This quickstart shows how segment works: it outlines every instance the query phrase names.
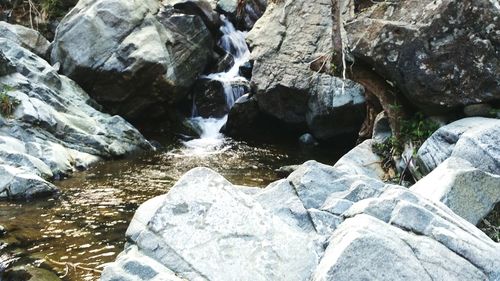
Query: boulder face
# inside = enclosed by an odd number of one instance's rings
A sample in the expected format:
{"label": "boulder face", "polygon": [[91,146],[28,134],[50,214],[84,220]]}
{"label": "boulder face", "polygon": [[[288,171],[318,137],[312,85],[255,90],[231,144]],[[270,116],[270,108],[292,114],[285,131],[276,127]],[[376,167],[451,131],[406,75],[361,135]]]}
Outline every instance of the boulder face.
{"label": "boulder face", "polygon": [[[381,160],[371,149],[374,141],[368,140],[344,156],[333,167],[310,161],[303,164],[286,178],[273,183],[261,190],[234,186],[216,173],[206,168],[197,168],[184,175],[168,194],[149,200],[138,209],[127,231],[128,243],[124,252],[104,269],[101,280],[154,280],[159,274],[170,280],[333,280],[337,281],[386,280],[497,280],[500,276],[500,246],[471,224],[440,202],[430,200],[401,186],[384,184],[381,180],[382,173]],[[443,184],[439,179],[431,183],[433,187]],[[367,159],[359,159],[361,154]]]}
{"label": "boulder face", "polygon": [[364,117],[364,89],[356,83],[351,81],[345,81],[328,74],[333,67],[331,60],[333,47],[332,34],[333,27],[332,12],[332,2],[328,0],[319,0],[309,1],[295,0],[270,4],[267,10],[248,35],[247,39],[252,50],[251,58],[254,63],[251,81],[256,93],[256,98],[262,111],[295,128],[302,130],[309,130],[317,139],[325,139],[348,132],[358,131]]}
{"label": "boulder face", "polygon": [[135,0],[131,1],[115,0],[111,1],[97,0],[82,0],[76,6],[60,23],[54,40],[51,57],[52,63],[60,63],[62,73],[75,80],[111,113],[117,113],[130,120],[150,119],[165,115],[170,105],[185,96],[194,81],[205,68],[213,49],[213,42],[209,31],[200,16],[183,13],[167,3],[162,6],[155,0],[141,1]]}
{"label": "boulder face", "polygon": [[41,58],[11,40],[0,38],[0,69],[4,68],[4,61],[8,61],[10,70],[6,73],[2,72],[0,76],[0,90],[3,94],[0,118],[0,175],[0,198],[19,199],[29,199],[52,193],[57,189],[46,180],[67,176],[77,169],[83,169],[96,160],[122,156],[137,150],[152,149],[150,145],[137,130],[120,117],[104,114],[95,109],[96,104],[76,83],[64,76],[59,75],[56,70]]}
{"label": "boulder face", "polygon": [[358,59],[371,65],[376,71],[387,79],[395,83],[411,102],[428,114],[440,114],[445,110],[450,110],[472,104],[496,101],[500,100],[499,84],[500,58],[498,48],[500,41],[500,7],[496,1],[480,0],[467,0],[458,2],[450,0],[437,1],[426,0],[422,1],[384,1],[365,9],[345,25],[352,54]]}

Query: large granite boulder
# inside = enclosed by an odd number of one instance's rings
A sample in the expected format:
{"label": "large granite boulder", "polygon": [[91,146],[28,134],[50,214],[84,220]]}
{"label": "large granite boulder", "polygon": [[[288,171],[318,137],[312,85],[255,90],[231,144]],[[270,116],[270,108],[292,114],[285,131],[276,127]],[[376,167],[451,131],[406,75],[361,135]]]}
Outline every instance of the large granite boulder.
{"label": "large granite boulder", "polygon": [[79,169],[83,169],[97,160],[123,156],[137,150],[152,149],[150,145],[137,130],[120,117],[104,114],[93,108],[98,105],[74,82],[66,77],[59,75],[55,69],[42,59],[13,41],[2,38],[0,33],[0,58],[6,58],[13,69],[7,73],[0,74],[0,89],[3,93],[0,120],[0,162],[1,168],[0,198],[31,198],[53,192],[56,188],[46,180],[64,177]]}
{"label": "large granite boulder", "polygon": [[156,0],[138,1],[111,0],[81,0],[71,12],[61,21],[54,40],[51,57],[52,63],[60,63],[61,72],[78,82],[90,94],[110,112],[119,114],[131,121],[138,121],[157,118],[167,114],[171,104],[186,96],[187,92],[196,79],[204,70],[212,54],[213,42],[211,35],[201,16],[184,13],[166,2],[162,5]]}
{"label": "large granite boulder", "polygon": [[[500,276],[500,246],[471,224],[441,203],[429,200],[401,186],[387,185],[380,180],[380,160],[370,148],[372,143],[367,141],[344,157],[333,167],[310,161],[305,163],[285,179],[272,183],[263,190],[234,186],[208,168],[197,168],[184,175],[168,194],[149,200],[138,209],[127,231],[128,243],[124,252],[104,269],[101,280],[157,280],[162,273],[166,280],[331,280],[339,281],[368,280],[497,280]],[[371,165],[355,158],[364,153],[371,160],[379,160]]]}
{"label": "large granite boulder", "polygon": [[315,0],[311,1],[295,0],[293,1],[281,1],[271,4],[249,33],[247,39],[252,50],[251,58],[254,62],[251,82],[255,88],[256,96],[261,110],[294,128],[302,130],[309,130],[317,139],[329,139],[335,136],[358,131],[364,118],[364,88],[354,82],[340,79],[329,74],[334,67],[332,63],[333,42],[332,38],[333,34],[332,4],[331,0]]}
{"label": "large granite boulder", "polygon": [[401,90],[409,100],[423,111],[430,114],[441,114],[446,111],[472,104],[496,101],[500,100],[499,82],[500,58],[498,48],[500,41],[500,7],[496,1],[482,0],[467,0],[458,2],[451,0],[436,1],[432,0],[415,1],[405,0],[403,1],[380,1],[368,8],[364,9],[345,25],[351,52],[360,61],[367,63],[385,78],[395,83],[397,88]]}

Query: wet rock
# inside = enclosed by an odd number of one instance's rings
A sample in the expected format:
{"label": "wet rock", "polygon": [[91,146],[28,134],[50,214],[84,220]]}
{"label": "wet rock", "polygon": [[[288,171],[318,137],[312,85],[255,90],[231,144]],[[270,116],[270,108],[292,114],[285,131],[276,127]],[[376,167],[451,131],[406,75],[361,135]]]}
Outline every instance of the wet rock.
{"label": "wet rock", "polygon": [[428,175],[420,180],[414,185],[410,189],[428,199],[442,202],[457,214],[464,218],[474,225],[478,224],[480,220],[489,214],[500,200],[500,175],[496,175],[485,172],[475,168],[467,161],[463,159],[454,157],[449,157]]}
{"label": "wet rock", "polygon": [[389,139],[392,135],[392,131],[391,131],[389,119],[385,112],[381,112],[376,116],[373,127],[372,138],[376,141],[381,143],[384,142]]}
{"label": "wet rock", "polygon": [[209,30],[214,34],[217,32],[221,24],[221,22],[218,13],[214,11],[214,7],[209,1],[201,0],[165,0],[162,4],[173,6],[176,10],[180,10],[182,13],[199,16],[203,21]]}
{"label": "wet rock", "polygon": [[34,53],[39,56],[43,58],[48,58],[49,54],[50,42],[46,39],[37,31],[20,25],[16,25],[10,24],[6,22],[0,21],[0,37],[8,39],[18,44]]}
{"label": "wet rock", "polygon": [[314,146],[318,145],[318,143],[316,139],[311,134],[307,133],[300,136],[299,141],[300,143],[305,145]]}
{"label": "wet rock", "polygon": [[215,66],[215,67],[211,69],[210,73],[216,73],[225,72],[229,70],[234,64],[234,58],[231,54],[227,53],[218,61],[218,62]]}
{"label": "wet rock", "polygon": [[288,166],[283,166],[276,170],[279,176],[287,177],[301,166],[297,165],[290,165]]}
{"label": "wet rock", "polygon": [[0,199],[25,200],[31,200],[50,195],[56,192],[57,188],[52,184],[41,178],[29,172],[22,169],[7,165],[0,165]]}
{"label": "wet rock", "polygon": [[496,2],[486,0],[457,2],[449,0],[441,1],[427,0],[423,1],[412,1],[380,2],[356,15],[346,26],[346,33],[349,38],[349,45],[353,55],[358,59],[368,63],[382,76],[395,83],[411,102],[430,115],[461,108],[467,105],[500,100],[500,93],[498,89],[498,72],[500,65],[497,47],[499,40],[500,8]]}
{"label": "wet rock", "polygon": [[197,82],[193,90],[194,99],[194,103],[196,107],[196,114],[205,118],[213,117],[214,118],[220,118],[228,114],[231,106],[239,97],[249,91],[249,84],[245,81],[223,82],[217,80],[203,79],[197,80]]}
{"label": "wet rock", "polygon": [[16,267],[7,271],[4,275],[4,280],[9,281],[19,280],[20,281],[61,281],[61,279],[53,272],[46,269],[36,267],[32,266],[22,266],[20,267]]}
{"label": "wet rock", "polygon": [[63,178],[78,169],[82,169],[99,160],[127,155],[137,150],[152,149],[152,147],[137,130],[120,117],[103,114],[91,106],[94,102],[88,96],[76,83],[66,77],[59,75],[54,68],[41,58],[8,39],[0,38],[0,54],[11,62],[16,72],[0,76],[0,85],[7,85],[7,96],[12,105],[11,115],[3,112],[0,118],[0,164],[3,172],[0,197],[12,199],[30,199],[52,193],[57,189],[46,180]]}
{"label": "wet rock", "polygon": [[250,137],[254,136],[261,128],[261,123],[260,121],[261,113],[259,109],[258,104],[255,98],[246,94],[239,98],[229,112],[228,119],[224,130],[226,134],[235,137],[249,136]]}
{"label": "wet rock", "polygon": [[119,114],[129,120],[136,121],[165,117],[170,110],[171,105],[187,95],[189,89],[197,78],[205,69],[213,50],[213,40],[201,16],[181,13],[166,2],[164,6],[153,0],[143,1],[125,1],[121,0],[105,1],[80,1],[74,9],[60,22],[53,45],[51,58],[53,63],[59,62],[63,73],[76,81],[112,114]]}
{"label": "wet rock", "polygon": [[258,19],[262,16],[266,9],[267,5],[267,0],[251,0],[247,1],[229,0],[217,0],[217,10],[226,15],[229,16],[232,21],[235,22],[237,27],[244,30],[251,30]]}
{"label": "wet rock", "polygon": [[464,159],[471,163],[474,167],[486,172],[494,174],[500,174],[500,151],[495,148],[499,142],[500,130],[500,120],[477,117],[472,117],[456,121],[437,130],[419,149],[417,155],[417,162],[419,167],[423,174],[429,173],[450,156]]}
{"label": "wet rock", "polygon": [[[344,81],[329,74],[333,67],[330,61],[333,48],[332,37],[333,24],[332,17],[332,2],[328,0],[316,0],[312,1],[298,1],[292,4],[282,1],[269,6],[264,15],[259,20],[247,36],[252,52],[251,57],[253,61],[252,81],[260,109],[264,112],[299,130],[308,129],[317,139],[329,139],[347,132],[352,133],[360,128],[364,115],[364,92],[362,87],[356,83],[348,80]],[[312,64],[319,61],[323,62],[318,69],[313,68]]]}
{"label": "wet rock", "polygon": [[0,237],[3,237],[7,232],[4,226],[0,225]]}

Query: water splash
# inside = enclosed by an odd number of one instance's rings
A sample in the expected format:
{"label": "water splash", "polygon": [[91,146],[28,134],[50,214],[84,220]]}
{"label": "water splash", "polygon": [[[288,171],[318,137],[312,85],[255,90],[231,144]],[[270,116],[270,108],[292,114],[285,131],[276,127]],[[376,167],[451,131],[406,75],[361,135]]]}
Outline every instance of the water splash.
{"label": "water splash", "polygon": [[[221,47],[234,58],[234,64],[228,71],[210,74],[202,77],[209,79],[219,81],[223,86],[224,92],[226,99],[227,108],[232,108],[237,99],[245,93],[244,88],[240,85],[247,82],[246,78],[240,76],[239,71],[241,66],[248,62],[250,56],[250,52],[246,43],[245,38],[246,33],[235,29],[232,23],[223,15],[221,15],[222,25],[220,29],[223,34],[219,42]],[[205,118],[198,116],[195,104],[193,102],[192,117],[188,120],[198,132],[201,138],[183,142],[186,149],[182,150],[178,156],[197,155],[201,156],[221,153],[227,150],[226,141],[225,136],[220,131],[227,121],[227,114],[221,118]]]}

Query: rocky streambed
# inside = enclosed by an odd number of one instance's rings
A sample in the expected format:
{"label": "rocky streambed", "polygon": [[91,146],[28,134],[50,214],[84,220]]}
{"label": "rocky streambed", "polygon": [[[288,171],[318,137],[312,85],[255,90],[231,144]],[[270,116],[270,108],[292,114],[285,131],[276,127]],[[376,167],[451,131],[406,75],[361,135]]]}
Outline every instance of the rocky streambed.
{"label": "rocky streambed", "polygon": [[[162,1],[82,0],[58,23],[53,42],[48,42],[38,31],[0,21],[0,200],[0,280],[328,280],[500,280],[500,245],[490,238],[498,235],[498,221],[484,222],[500,200],[499,37],[500,6],[494,1],[364,1],[166,0]],[[141,132],[175,137],[159,142],[143,136]],[[489,237],[476,227],[482,223],[490,227]],[[12,16],[4,12],[4,2],[0,2],[1,18]],[[340,143],[348,143],[350,151],[344,151]]]}

